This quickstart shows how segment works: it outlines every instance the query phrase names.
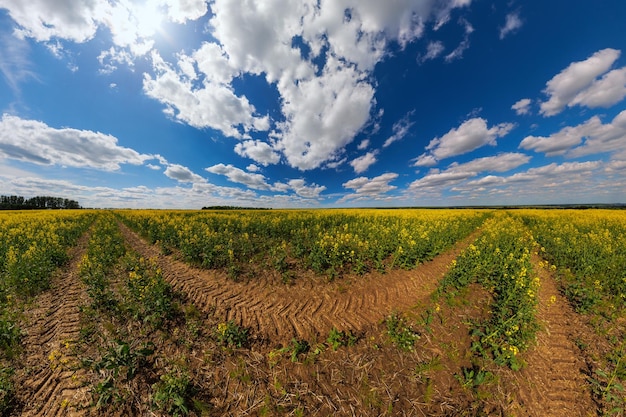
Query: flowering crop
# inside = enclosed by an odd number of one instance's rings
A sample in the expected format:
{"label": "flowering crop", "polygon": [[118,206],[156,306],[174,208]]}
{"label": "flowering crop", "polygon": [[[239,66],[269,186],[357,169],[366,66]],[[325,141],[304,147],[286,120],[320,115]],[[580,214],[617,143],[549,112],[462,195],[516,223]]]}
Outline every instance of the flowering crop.
{"label": "flowering crop", "polygon": [[530,252],[534,244],[534,239],[519,220],[514,219],[505,212],[485,221],[482,235],[462,253],[453,263],[450,271],[443,280],[439,289],[440,295],[454,288],[463,288],[473,282],[479,283],[486,288],[493,297],[490,316],[485,320],[476,324],[472,332],[477,339],[472,346],[474,350],[484,355],[491,354],[497,363],[510,365],[512,369],[519,369],[521,364],[517,356],[519,352],[526,349],[534,338],[537,328],[535,316],[536,304],[536,296],[540,280],[533,275],[530,259]]}
{"label": "flowering crop", "polygon": [[373,268],[383,271],[394,267],[411,268],[439,253],[474,230],[487,217],[487,212],[466,210],[308,210],[284,211],[183,212],[179,211],[117,211],[125,222],[155,243],[179,250],[187,260],[207,268],[227,268],[234,276],[246,269],[246,263],[255,260],[260,264],[269,264],[283,274],[290,268],[309,268],[319,273],[325,273],[332,277],[351,270],[360,274]]}
{"label": "flowering crop", "polygon": [[518,214],[533,231],[542,247],[542,255],[557,268],[564,280],[566,294],[578,309],[583,312],[593,307],[599,307],[603,303],[605,308],[623,310],[626,305],[626,213],[622,211],[603,210],[585,211],[561,211],[555,212],[526,210]]}
{"label": "flowering crop", "polygon": [[93,213],[80,211],[40,211],[30,212],[13,212],[9,214],[4,213],[0,214],[0,293],[9,291],[21,296],[31,296],[48,287],[51,273],[67,259],[66,249],[74,244],[76,240],[87,228],[93,220]]}

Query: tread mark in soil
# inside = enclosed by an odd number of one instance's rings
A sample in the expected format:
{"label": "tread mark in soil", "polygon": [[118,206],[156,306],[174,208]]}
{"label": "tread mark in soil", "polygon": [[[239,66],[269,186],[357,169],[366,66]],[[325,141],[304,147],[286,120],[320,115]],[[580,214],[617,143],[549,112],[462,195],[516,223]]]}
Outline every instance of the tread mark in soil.
{"label": "tread mark in soil", "polygon": [[239,324],[258,330],[261,337],[284,343],[295,337],[308,340],[321,336],[325,337],[333,326],[339,329],[361,332],[377,323],[393,310],[407,309],[427,299],[447,270],[450,263],[479,233],[475,232],[445,252],[411,270],[395,270],[382,274],[374,272],[353,280],[345,288],[346,282],[329,282],[307,278],[299,279],[289,286],[278,286],[265,276],[248,283],[234,282],[222,274],[193,267],[171,256],[163,255],[158,247],[149,244],[120,222],[120,228],[126,240],[138,253],[147,258],[155,258],[162,270],[164,278],[178,290],[185,292],[198,307],[214,314],[224,320],[233,319],[242,320]]}

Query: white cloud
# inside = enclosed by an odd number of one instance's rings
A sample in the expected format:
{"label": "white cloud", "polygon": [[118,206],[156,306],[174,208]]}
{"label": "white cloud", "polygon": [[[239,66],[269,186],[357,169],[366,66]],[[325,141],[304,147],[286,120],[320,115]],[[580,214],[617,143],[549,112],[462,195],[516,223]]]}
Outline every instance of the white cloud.
{"label": "white cloud", "polygon": [[302,170],[310,170],[318,167],[327,161],[336,159],[340,151],[361,131],[368,119],[371,107],[374,101],[374,89],[365,79],[365,75],[359,72],[355,68],[330,57],[321,76],[284,87],[281,91],[282,100],[282,111],[286,118],[286,122],[277,124],[278,129],[275,133],[278,139],[276,147],[282,151],[290,165]]}
{"label": "white cloud", "polygon": [[178,119],[196,128],[205,128],[209,127],[220,131],[226,136],[239,138],[245,137],[237,128],[241,126],[245,132],[269,127],[267,117],[255,116],[255,109],[245,96],[237,96],[230,85],[214,82],[207,76],[200,85],[193,82],[182,72],[175,71],[169,64],[165,63],[157,53],[152,52],[153,66],[156,74],[154,78],[148,74],[144,74],[144,93],[167,105],[166,112]]}
{"label": "white cloud", "polygon": [[[590,107],[606,107],[622,99],[626,94],[626,89],[624,85],[624,68],[618,71],[606,76],[599,80],[596,78],[608,71],[620,55],[620,51],[608,48],[598,51],[584,61],[574,62],[547,82],[545,92],[550,98],[546,101],[541,103],[541,113],[545,116],[551,116],[560,113],[566,106],[583,105]],[[616,88],[614,92],[609,90]]]}
{"label": "white cloud", "polygon": [[525,154],[519,153],[505,153],[494,156],[478,158],[468,162],[459,164],[455,162],[449,165],[445,172],[474,172],[478,173],[485,172],[505,172],[516,168],[529,162],[531,157]]}
{"label": "white cloud", "polygon": [[107,2],[96,2],[85,0],[32,0],[28,1],[18,0],[0,0],[0,7],[8,10],[10,16],[20,27],[17,31],[20,36],[33,38],[38,41],[48,41],[53,38],[59,38],[77,42],[85,42],[94,36],[99,23],[98,18],[103,17]]}
{"label": "white cloud", "polygon": [[368,148],[370,144],[370,140],[369,139],[365,139],[361,141],[357,147],[358,150],[364,150]]}
{"label": "white cloud", "polygon": [[523,139],[519,146],[520,148],[544,153],[548,156],[563,155],[570,157],[577,157],[607,152],[626,152],[626,110],[618,114],[611,123],[603,124],[598,116],[594,116],[582,124],[572,127],[568,126],[558,132],[546,137],[529,136]]}
{"label": "white cloud", "polygon": [[247,166],[246,169],[249,172],[259,172],[260,170],[260,169],[257,165],[251,164]]}
{"label": "white cloud", "polygon": [[378,199],[383,195],[397,188],[398,187],[388,184],[392,181],[399,177],[397,173],[386,173],[373,178],[359,177],[346,182],[347,183],[342,184],[344,188],[350,189],[354,190],[354,194],[349,194],[343,197],[340,202],[346,201],[350,199],[361,198],[366,197],[372,199]]}
{"label": "white cloud", "polygon": [[386,139],[383,145],[383,149],[395,142],[403,139],[409,132],[414,123],[411,119],[415,112],[415,110],[412,110],[405,115],[402,119],[392,125],[393,135]]}
{"label": "white cloud", "polygon": [[160,3],[166,6],[168,10],[167,14],[171,21],[178,23],[184,23],[188,20],[196,20],[207,13],[208,9],[206,0],[161,0]]}
{"label": "white cloud", "polygon": [[434,59],[438,57],[442,54],[445,49],[444,44],[440,41],[432,41],[427,45],[427,49],[426,53],[419,57],[418,56],[418,60],[421,64],[426,61]]}
{"label": "white cloud", "polygon": [[280,155],[272,149],[270,145],[264,142],[257,140],[250,140],[237,144],[235,147],[235,152],[241,156],[247,157],[264,166],[267,166],[271,164],[277,164],[280,160]]}
{"label": "white cloud", "polygon": [[501,28],[499,36],[501,40],[505,38],[508,35],[515,32],[523,26],[523,23],[520,17],[518,12],[515,12],[507,14],[506,19],[505,25]]}
{"label": "white cloud", "polygon": [[523,98],[525,99],[521,99],[514,104],[512,105],[511,109],[515,110],[516,114],[519,115],[526,115],[530,114],[530,110],[531,100],[527,98]]}
{"label": "white cloud", "polygon": [[357,158],[350,162],[350,165],[354,168],[355,173],[359,174],[365,172],[372,165],[377,162],[376,154],[379,152],[373,151],[365,154]]}
{"label": "white cloud", "polygon": [[310,199],[315,199],[319,198],[319,194],[325,190],[326,190],[326,187],[317,185],[318,184],[307,185],[305,180],[301,179],[290,179],[288,184],[293,191],[299,196],[303,198]]}
{"label": "white cloud", "polygon": [[167,177],[171,178],[183,183],[205,183],[208,181],[199,175],[194,173],[188,168],[178,164],[169,164],[164,172]]}
{"label": "white cloud", "polygon": [[146,160],[153,159],[153,156],[140,154],[132,149],[118,146],[116,137],[98,132],[68,128],[55,129],[39,121],[22,119],[16,116],[4,114],[0,122],[0,157],[23,161],[41,165],[55,165],[71,167],[81,167],[112,171],[120,169],[120,164],[142,165]]}
{"label": "white cloud", "polygon": [[[151,50],[154,44],[152,37],[160,28],[162,23],[167,20],[179,23],[197,19],[207,13],[208,9],[206,0],[148,0],[140,2],[121,0],[102,1],[84,0],[0,0],[0,8],[5,8],[18,26],[15,33],[20,37],[28,37],[40,42],[48,42],[52,40],[62,40],[79,43],[87,42],[95,36],[98,29],[105,28],[109,30],[115,47],[130,51],[133,56],[141,56]],[[61,48],[60,44],[56,43],[55,48]]]}
{"label": "white cloud", "polygon": [[459,23],[463,25],[465,32],[463,40],[460,43],[452,52],[445,56],[445,61],[450,62],[454,60],[462,58],[465,51],[469,48],[470,44],[469,36],[473,33],[474,29],[472,25],[464,18],[459,19]]}
{"label": "white cloud", "polygon": [[[468,0],[440,1],[432,3],[415,0],[401,0],[390,2],[345,0],[293,2],[286,0],[247,0],[244,5],[226,0],[216,0],[211,7],[213,14],[211,21],[212,35],[221,45],[230,65],[243,73],[264,75],[267,81],[275,84],[281,99],[281,111],[286,121],[277,124],[271,134],[276,140],[272,148],[282,153],[290,166],[303,170],[313,169],[338,160],[344,148],[365,127],[374,104],[374,87],[369,83],[368,78],[376,63],[385,58],[387,43],[395,41],[402,46],[421,36],[425,23],[432,19],[445,19],[454,8],[463,7],[469,4]],[[311,51],[307,57],[293,41],[295,37]],[[319,68],[311,60],[323,54],[323,67]]]}
{"label": "white cloud", "polygon": [[417,159],[416,157],[415,162],[413,166],[419,167],[423,167],[436,166],[438,162],[436,158],[433,155],[429,154],[422,154]]}
{"label": "white cloud", "polygon": [[449,187],[458,184],[483,172],[504,172],[509,171],[527,163],[531,159],[527,155],[519,153],[505,153],[494,156],[478,158],[468,162],[460,164],[455,162],[449,165],[445,171],[433,170],[423,177],[410,184],[409,189],[413,190],[422,189],[436,189]]}
{"label": "white cloud", "polygon": [[134,63],[133,58],[127,50],[119,48],[112,47],[108,50],[102,51],[98,57],[101,67],[100,72],[106,74],[112,73],[117,70],[119,65],[124,65],[130,68],[134,68]]}
{"label": "white cloud", "polygon": [[226,165],[221,163],[207,168],[205,170],[211,173],[225,176],[229,181],[246,185],[248,188],[260,190],[270,190],[271,188],[267,181],[266,177],[261,174],[252,173],[246,172],[230,164]]}
{"label": "white cloud", "polygon": [[507,135],[516,125],[509,123],[503,123],[488,128],[486,120],[479,117],[470,119],[462,123],[458,128],[454,128],[441,137],[432,139],[426,149],[431,153],[421,155],[417,160],[416,166],[425,166],[432,165],[433,160],[439,160],[467,153],[486,145],[496,145],[496,139]]}
{"label": "white cloud", "polygon": [[591,108],[604,107],[609,107],[623,100],[626,95],[626,66],[619,69],[613,70],[607,73],[599,80],[594,80],[590,86],[576,95],[568,106],[579,105]]}

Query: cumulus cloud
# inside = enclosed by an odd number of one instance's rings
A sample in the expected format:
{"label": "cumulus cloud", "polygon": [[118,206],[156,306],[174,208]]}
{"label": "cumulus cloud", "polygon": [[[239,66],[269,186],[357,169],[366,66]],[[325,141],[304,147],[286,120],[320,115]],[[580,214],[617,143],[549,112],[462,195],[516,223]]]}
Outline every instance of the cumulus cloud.
{"label": "cumulus cloud", "polygon": [[372,165],[377,162],[376,154],[379,152],[373,151],[365,154],[357,158],[350,162],[350,165],[354,168],[355,173],[359,174],[365,172]]}
{"label": "cumulus cloud", "polygon": [[489,128],[485,119],[479,117],[470,119],[462,123],[458,128],[454,128],[441,137],[432,139],[426,149],[430,152],[417,158],[416,166],[426,166],[433,165],[433,162],[454,156],[464,154],[486,145],[496,145],[496,139],[508,134],[516,125],[509,123],[502,123]]}
{"label": "cumulus cloud", "polygon": [[22,119],[5,113],[0,121],[0,157],[23,161],[41,165],[52,165],[90,168],[109,171],[119,170],[121,164],[141,165],[147,160],[153,159],[153,156],[141,154],[132,149],[119,146],[117,138],[103,133],[69,128],[53,128],[40,121]]}
{"label": "cumulus cloud", "polygon": [[405,115],[402,119],[392,125],[393,135],[386,139],[383,145],[383,149],[395,142],[403,139],[409,132],[414,123],[411,119],[415,112],[415,110],[412,110]]}
{"label": "cumulus cloud", "polygon": [[357,147],[358,150],[364,150],[368,148],[370,144],[370,140],[369,139],[365,139],[361,141]]}
{"label": "cumulus cloud", "polygon": [[523,98],[525,99],[521,99],[515,103],[511,106],[511,109],[515,110],[516,114],[519,115],[526,115],[530,114],[530,110],[531,100],[527,98]]}
{"label": "cumulus cloud", "polygon": [[288,183],[289,187],[299,196],[308,199],[315,199],[319,197],[320,193],[327,189],[326,187],[317,185],[318,184],[307,185],[305,179],[291,179]]}
{"label": "cumulus cloud", "polygon": [[267,181],[266,177],[261,174],[246,172],[230,164],[226,165],[221,163],[207,168],[205,170],[211,173],[225,176],[229,181],[242,184],[252,189],[263,190],[270,190],[271,188]]}
{"label": "cumulus cloud", "polygon": [[342,202],[350,199],[361,198],[378,199],[383,195],[397,188],[397,187],[389,183],[398,178],[398,173],[386,173],[379,176],[371,178],[363,177],[359,177],[348,181],[341,185],[345,188],[354,190],[354,193],[344,196],[340,201]]}
{"label": "cumulus cloud", "polygon": [[169,164],[164,172],[166,176],[179,182],[186,183],[204,183],[208,181],[199,175],[194,173],[188,168],[181,165],[175,164]]}
{"label": "cumulus cloud", "polygon": [[[303,170],[309,170],[338,161],[344,148],[366,125],[374,104],[374,89],[368,78],[376,63],[384,58],[389,42],[396,42],[402,46],[420,37],[427,21],[445,21],[452,9],[469,5],[469,0],[438,1],[432,3],[413,0],[405,0],[389,3],[353,0],[293,2],[282,0],[247,1],[245,7],[227,0],[216,0],[212,5],[213,16],[210,22],[213,37],[219,42],[232,67],[244,73],[264,75],[268,83],[275,85],[281,99],[281,111],[285,121],[277,124],[272,132],[274,150],[282,153],[290,166]],[[297,44],[302,44],[306,47],[302,50]]]}
{"label": "cumulus cloud", "polygon": [[[145,94],[163,104],[167,115],[181,122],[200,129],[212,128],[226,136],[246,140],[235,151],[261,164],[278,163],[279,157],[295,169],[308,170],[341,162],[346,146],[366,127],[375,106],[375,87],[370,80],[375,66],[389,54],[389,45],[395,43],[402,48],[422,36],[428,24],[438,29],[448,21],[453,10],[469,6],[472,0],[395,0],[391,2],[346,0],[308,0],[300,2],[285,0],[247,0],[243,3],[226,0],[215,0],[210,3],[212,15],[206,27],[212,39],[196,50],[175,56],[175,61],[166,62],[154,48],[153,37],[162,21],[181,23],[204,16],[209,9],[206,0],[147,0],[143,2],[70,0],[0,0],[0,7],[4,7],[19,26],[18,33],[41,42],[58,41],[86,42],[105,28],[113,40],[100,55],[103,72],[112,72],[121,65],[131,66],[138,56],[150,56],[153,67],[144,77],[143,87]],[[234,89],[233,80],[246,75],[262,76],[278,92],[281,116],[275,121],[257,112],[253,101]],[[458,58],[469,45],[466,39],[452,55]],[[468,37],[473,29],[465,19],[458,19]],[[267,137],[252,142],[251,132],[267,132]],[[427,53],[441,54],[439,45],[433,44]]]}
{"label": "cumulus cloud", "polygon": [[286,122],[277,124],[278,129],[274,133],[278,137],[277,146],[281,150],[290,165],[302,170],[310,170],[318,167],[326,161],[335,159],[340,151],[361,131],[368,119],[374,98],[374,88],[365,80],[365,74],[359,72],[353,67],[334,58],[329,58],[323,72],[320,76],[286,86],[280,91],[283,98],[282,111],[286,118]]}
{"label": "cumulus cloud", "polygon": [[280,155],[276,152],[273,149],[269,144],[258,140],[250,140],[237,144],[235,147],[235,152],[241,156],[247,157],[264,166],[267,166],[271,164],[277,164],[280,160]]}
{"label": "cumulus cloud", "polygon": [[224,176],[231,182],[242,184],[251,189],[266,191],[285,192],[292,190],[297,196],[307,199],[313,199],[318,198],[320,193],[326,189],[326,187],[315,184],[308,185],[304,179],[292,179],[285,183],[277,182],[271,185],[267,182],[267,178],[261,174],[250,172],[246,172],[230,164],[226,165],[222,163],[206,168],[206,171],[215,174]]}
{"label": "cumulus cloud", "polygon": [[[598,51],[584,61],[574,62],[547,82],[545,92],[549,97],[547,101],[541,103],[541,113],[545,116],[552,116],[558,114],[566,107],[571,107],[575,105],[581,105],[589,107],[607,107],[620,101],[626,96],[626,67],[606,73],[619,57],[621,52],[615,49],[608,48]],[[603,74],[606,74],[600,79],[596,79]]]}
{"label": "cumulus cloud", "polygon": [[506,172],[528,163],[530,157],[521,153],[505,153],[494,156],[478,158],[462,164],[456,162],[449,165],[445,171],[433,170],[423,177],[410,184],[409,189],[413,190],[422,189],[432,189],[453,186],[478,175],[483,172]]}
{"label": "cumulus cloud", "polygon": [[136,56],[146,54],[153,46],[151,38],[159,28],[161,21],[168,20],[179,23],[197,19],[207,13],[208,9],[206,0],[148,0],[144,2],[135,2],[115,0],[109,1],[75,0],[31,0],[27,2],[20,0],[0,0],[0,8],[6,9],[11,17],[17,24],[16,34],[20,37],[28,37],[40,42],[47,42],[54,39],[82,43],[91,40],[99,28],[108,28],[115,46],[128,49]]}
{"label": "cumulus cloud", "polygon": [[[268,118],[255,115],[256,111],[254,107],[245,96],[237,96],[230,85],[212,81],[210,77],[204,78],[201,83],[194,83],[195,79],[189,79],[189,74],[182,71],[177,71],[170,65],[163,61],[158,53],[153,52],[152,56],[155,78],[148,74],[144,74],[144,92],[167,106],[166,113],[196,128],[212,128],[220,131],[226,136],[239,138],[246,137],[239,130],[240,126],[245,132],[268,128]],[[185,60],[194,59],[186,56]]]}
{"label": "cumulus cloud", "polygon": [[520,17],[518,12],[515,12],[507,14],[506,19],[504,26],[500,28],[500,32],[499,36],[501,40],[505,38],[508,35],[517,31],[523,26],[523,22]]}
{"label": "cumulus cloud", "polygon": [[570,157],[577,157],[607,152],[626,152],[626,110],[619,113],[610,123],[604,124],[598,116],[594,116],[582,124],[575,126],[568,126],[549,136],[529,136],[523,139],[519,146],[523,149],[544,153],[548,156],[563,155]]}

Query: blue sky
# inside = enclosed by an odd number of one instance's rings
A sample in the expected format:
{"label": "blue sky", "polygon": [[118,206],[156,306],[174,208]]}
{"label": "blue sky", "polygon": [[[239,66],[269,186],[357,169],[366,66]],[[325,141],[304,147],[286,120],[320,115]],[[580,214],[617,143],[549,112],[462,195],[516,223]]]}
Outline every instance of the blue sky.
{"label": "blue sky", "polygon": [[511,204],[626,203],[626,1],[608,0],[592,5],[587,1],[385,0],[240,0],[0,0],[0,194],[50,195],[76,199],[85,207],[195,208],[210,205],[278,207],[434,206]]}

